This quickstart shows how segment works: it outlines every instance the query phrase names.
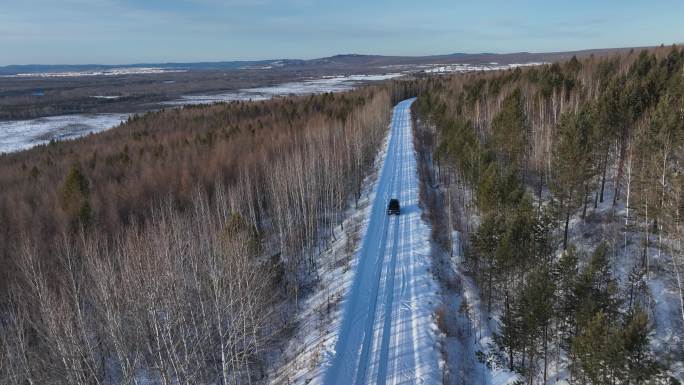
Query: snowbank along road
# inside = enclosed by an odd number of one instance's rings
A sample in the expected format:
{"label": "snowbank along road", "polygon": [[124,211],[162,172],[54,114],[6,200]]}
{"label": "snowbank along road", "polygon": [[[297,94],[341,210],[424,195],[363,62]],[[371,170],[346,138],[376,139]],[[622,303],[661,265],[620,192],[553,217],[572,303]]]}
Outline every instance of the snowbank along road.
{"label": "snowbank along road", "polygon": [[[433,314],[436,298],[436,285],[429,271],[430,229],[421,219],[418,203],[419,187],[412,135],[410,109],[414,99],[409,99],[398,104],[394,109],[386,155],[377,183],[368,226],[359,254],[352,285],[345,298],[341,326],[335,346],[334,356],[325,374],[324,381],[325,385],[340,384],[427,384],[441,382],[439,353]],[[387,204],[391,198],[399,198],[402,214],[387,216]]]}

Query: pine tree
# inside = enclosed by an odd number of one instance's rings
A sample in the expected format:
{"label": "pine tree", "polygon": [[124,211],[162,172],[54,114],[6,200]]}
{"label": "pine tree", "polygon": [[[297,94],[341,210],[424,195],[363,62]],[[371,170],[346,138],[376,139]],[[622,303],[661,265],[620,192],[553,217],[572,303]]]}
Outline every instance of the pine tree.
{"label": "pine tree", "polygon": [[498,277],[500,267],[498,266],[496,257],[497,248],[505,230],[503,217],[501,215],[493,214],[485,217],[478,229],[472,236],[471,242],[476,260],[476,271],[480,271],[481,281],[486,283],[486,298],[488,311],[491,312],[493,299],[494,284]]}
{"label": "pine tree", "polygon": [[503,162],[519,167],[522,160],[526,153],[527,148],[528,124],[527,117],[523,105],[523,98],[520,89],[516,89],[504,99],[499,113],[493,118],[492,123],[493,141],[498,153],[503,155]]}
{"label": "pine tree", "polygon": [[642,384],[648,380],[659,374],[660,370],[659,366],[653,357],[650,347],[650,336],[651,326],[648,316],[644,310],[640,308],[636,308],[627,315],[622,333],[623,342],[626,365],[626,375],[627,383]]}
{"label": "pine tree", "polygon": [[522,314],[523,329],[525,334],[522,340],[526,341],[526,347],[524,350],[528,357],[529,366],[531,370],[529,374],[531,383],[534,373],[535,363],[539,356],[543,359],[544,365],[544,381],[546,383],[549,330],[552,319],[554,315],[553,306],[556,301],[555,294],[556,288],[548,267],[543,266],[536,269],[529,275],[521,293],[520,304]]}
{"label": "pine tree", "polygon": [[484,172],[480,178],[476,193],[476,202],[479,210],[485,214],[495,211],[499,211],[502,210],[499,183],[499,169],[495,163],[490,163],[484,170]]}
{"label": "pine tree", "polygon": [[561,213],[564,217],[564,230],[563,247],[567,249],[569,220],[572,213],[586,198],[589,181],[595,172],[592,156],[592,146],[590,139],[592,128],[592,111],[587,108],[576,114],[569,113],[562,116],[558,129],[557,138],[554,150],[553,166],[553,179],[552,190],[560,201]]}
{"label": "pine tree", "polygon": [[569,245],[560,258],[555,267],[555,276],[557,284],[558,300],[556,303],[556,311],[560,326],[561,343],[567,349],[570,345],[570,338],[575,329],[575,319],[574,315],[578,307],[577,287],[579,275],[577,251],[573,245]]}
{"label": "pine tree", "polygon": [[92,214],[92,210],[90,204],[90,189],[89,182],[81,170],[80,165],[74,165],[65,178],[60,191],[60,204],[63,211],[71,224],[73,230],[79,225],[88,226],[91,220]]}
{"label": "pine tree", "polygon": [[619,306],[622,302],[618,297],[618,287],[617,282],[613,277],[611,273],[610,261],[608,259],[608,249],[605,244],[601,244],[593,253],[591,257],[588,265],[579,275],[575,289],[575,296],[578,302],[578,306],[576,312],[576,325],[579,327],[584,324],[599,311],[613,319],[617,317],[619,313]]}
{"label": "pine tree", "polygon": [[612,327],[609,317],[604,313],[599,311],[590,319],[573,340],[571,352],[573,357],[573,364],[571,369],[577,377],[581,384],[601,385],[614,383],[616,366],[620,367],[616,361],[621,357],[622,347],[622,340],[617,329]]}

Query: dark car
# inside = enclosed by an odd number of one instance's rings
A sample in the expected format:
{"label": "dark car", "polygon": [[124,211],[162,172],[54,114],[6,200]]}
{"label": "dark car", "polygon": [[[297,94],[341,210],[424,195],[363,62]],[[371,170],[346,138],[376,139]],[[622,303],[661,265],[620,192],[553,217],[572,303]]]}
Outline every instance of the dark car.
{"label": "dark car", "polygon": [[398,199],[390,199],[388,206],[387,213],[388,215],[397,214],[395,215],[400,215],[400,204]]}

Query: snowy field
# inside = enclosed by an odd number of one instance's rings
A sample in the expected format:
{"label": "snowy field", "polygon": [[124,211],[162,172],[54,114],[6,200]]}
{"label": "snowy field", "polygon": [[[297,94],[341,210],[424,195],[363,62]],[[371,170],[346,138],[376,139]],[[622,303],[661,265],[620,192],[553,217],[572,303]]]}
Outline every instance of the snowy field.
{"label": "snowy field", "polygon": [[407,73],[421,73],[438,74],[461,73],[488,71],[508,70],[523,67],[544,65],[550,63],[542,62],[514,63],[508,64],[500,64],[496,62],[492,62],[485,64],[469,64],[465,63],[445,64],[433,64],[411,65],[390,65],[381,67],[390,70],[403,70]]}
{"label": "snowy field", "polygon": [[47,78],[81,77],[84,76],[110,76],[133,75],[155,74],[187,72],[187,70],[181,69],[170,69],[155,67],[124,67],[120,68],[116,68],[100,70],[84,71],[47,72],[37,73],[20,73],[13,75],[2,75],[2,77],[15,78],[26,78],[30,77]]}
{"label": "snowy field", "polygon": [[209,104],[219,102],[258,100],[265,100],[280,96],[317,94],[327,92],[341,92],[351,90],[366,82],[380,81],[402,76],[400,72],[380,75],[365,75],[333,76],[281,84],[276,86],[249,88],[231,92],[217,94],[195,95],[186,95],[177,100],[170,101],[162,103],[163,105],[176,106],[204,104]]}
{"label": "snowy field", "polygon": [[441,65],[437,65],[424,70],[425,73],[462,73],[467,72],[490,71],[507,70],[522,67],[543,65],[549,63],[539,62],[507,64],[501,65],[495,62],[484,65],[459,64]]}
{"label": "snowy field", "polygon": [[103,131],[116,126],[128,119],[129,114],[80,114],[76,115],[66,115],[16,121],[0,121],[0,153],[18,151],[55,140],[61,140],[77,138],[88,134]]}

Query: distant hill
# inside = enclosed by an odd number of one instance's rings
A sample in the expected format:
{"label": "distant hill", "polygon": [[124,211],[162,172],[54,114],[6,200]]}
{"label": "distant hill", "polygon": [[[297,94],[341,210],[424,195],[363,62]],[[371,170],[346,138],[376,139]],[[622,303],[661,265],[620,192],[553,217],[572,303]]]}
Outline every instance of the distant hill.
{"label": "distant hill", "polygon": [[506,64],[544,61],[549,62],[567,59],[574,55],[579,57],[593,55],[601,55],[621,53],[634,49],[640,49],[649,47],[635,47],[633,48],[614,48],[559,52],[535,53],[523,52],[499,54],[495,53],[456,53],[441,55],[419,56],[393,56],[350,54],[342,54],[329,57],[313,59],[282,59],[247,61],[196,62],[188,63],[141,63],[122,65],[88,64],[78,65],[12,65],[0,67],[0,75],[8,75],[63,72],[105,71],[123,68],[159,68],[169,70],[208,71],[214,70],[265,69],[309,69],[354,69],[429,64],[482,64],[494,62],[501,64]]}

